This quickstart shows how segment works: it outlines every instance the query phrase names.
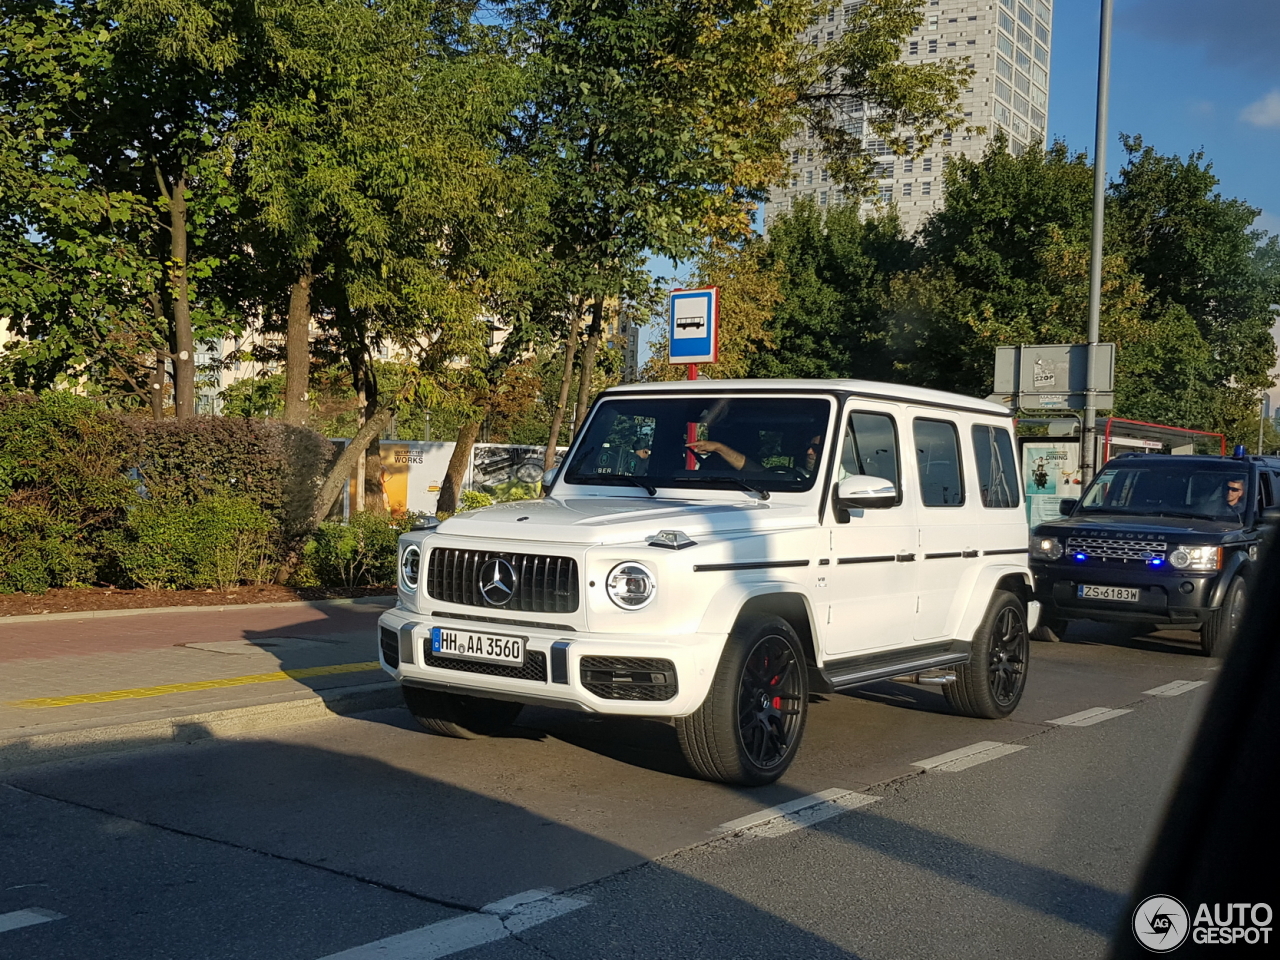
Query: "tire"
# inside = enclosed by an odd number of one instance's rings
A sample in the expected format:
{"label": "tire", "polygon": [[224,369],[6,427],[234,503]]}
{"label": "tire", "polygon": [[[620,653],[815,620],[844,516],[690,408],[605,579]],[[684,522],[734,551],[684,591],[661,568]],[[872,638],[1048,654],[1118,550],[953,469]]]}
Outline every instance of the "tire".
{"label": "tire", "polygon": [[988,719],[998,719],[1008,716],[1017,707],[1025,687],[1029,647],[1025,608],[1016,595],[1006,591],[995,591],[987,611],[974,636],[969,661],[956,669],[956,681],[943,687],[946,698],[953,709],[965,716]]}
{"label": "tire", "polygon": [[808,715],[808,669],[801,643],[789,623],[775,615],[743,617],[730,634],[706,699],[694,714],[674,720],[683,753],[691,766],[703,779],[745,786],[761,786],[776,781],[790,765],[798,749]]}
{"label": "tire", "polygon": [[1237,633],[1243,619],[1247,596],[1244,578],[1236,577],[1229,586],[1221,606],[1201,627],[1200,638],[1201,650],[1205,656],[1224,656]]}
{"label": "tire", "polygon": [[402,685],[402,691],[407,708],[422,727],[431,733],[461,739],[476,739],[498,735],[510,727],[522,710],[523,704],[442,692]]}
{"label": "tire", "polygon": [[1042,618],[1041,623],[1030,633],[1031,639],[1042,642],[1059,642],[1064,638],[1069,624],[1068,620],[1061,618]]}

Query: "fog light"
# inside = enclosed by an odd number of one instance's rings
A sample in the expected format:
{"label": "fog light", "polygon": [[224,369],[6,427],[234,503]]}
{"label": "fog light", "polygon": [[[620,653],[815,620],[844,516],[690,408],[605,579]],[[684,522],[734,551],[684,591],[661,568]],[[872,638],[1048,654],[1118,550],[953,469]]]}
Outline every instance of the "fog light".
{"label": "fog light", "polygon": [[1187,581],[1185,581],[1180,584],[1179,589],[1181,593],[1190,595],[1194,590],[1194,583]]}

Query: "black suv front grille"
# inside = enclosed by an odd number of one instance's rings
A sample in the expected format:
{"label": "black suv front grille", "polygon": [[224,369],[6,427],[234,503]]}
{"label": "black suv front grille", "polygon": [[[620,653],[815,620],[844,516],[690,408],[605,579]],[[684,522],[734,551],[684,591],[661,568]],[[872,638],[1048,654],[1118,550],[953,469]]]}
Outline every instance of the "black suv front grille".
{"label": "black suv front grille", "polygon": [[669,700],[676,696],[678,689],[675,667],[672,661],[664,659],[585,656],[580,661],[581,680],[588,691],[603,699],[656,702]]}
{"label": "black suv front grille", "polygon": [[1168,548],[1167,542],[1159,540],[1144,540],[1121,538],[1091,537],[1076,536],[1068,538],[1066,545],[1067,555],[1083,554],[1090,559],[1133,561],[1144,563],[1153,558],[1163,559]]}
{"label": "black suv front grille", "polygon": [[[579,607],[578,567],[576,560],[569,558],[449,548],[433,548],[429,557],[426,580],[427,593],[431,598],[445,602],[513,611],[541,613],[572,613]],[[480,592],[479,574],[486,563],[495,557],[510,562],[515,572],[515,585],[510,600],[502,604],[494,604],[487,601]]]}
{"label": "black suv front grille", "polygon": [[423,666],[493,676],[543,682],[547,681],[546,655],[540,651],[526,651],[525,662],[522,666],[518,666],[441,657],[432,654],[429,638],[423,646]]}

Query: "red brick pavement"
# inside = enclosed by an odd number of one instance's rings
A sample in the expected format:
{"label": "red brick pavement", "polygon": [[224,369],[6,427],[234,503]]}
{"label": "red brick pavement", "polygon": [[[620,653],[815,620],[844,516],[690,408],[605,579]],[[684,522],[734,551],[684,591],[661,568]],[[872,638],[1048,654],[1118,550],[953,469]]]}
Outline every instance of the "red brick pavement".
{"label": "red brick pavement", "polygon": [[53,620],[0,625],[0,663],[20,659],[42,659],[165,648],[186,643],[271,637],[319,637],[366,632],[372,636],[384,605],[327,605],[317,608],[300,602],[296,607],[255,608],[249,605],[223,611],[194,608],[191,612],[153,613],[116,617]]}

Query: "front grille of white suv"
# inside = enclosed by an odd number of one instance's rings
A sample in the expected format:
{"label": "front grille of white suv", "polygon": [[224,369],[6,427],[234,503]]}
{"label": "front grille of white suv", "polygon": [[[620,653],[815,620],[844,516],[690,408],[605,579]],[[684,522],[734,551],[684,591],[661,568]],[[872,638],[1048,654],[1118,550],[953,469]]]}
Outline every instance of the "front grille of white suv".
{"label": "front grille of white suv", "polygon": [[[431,598],[445,602],[512,611],[540,613],[573,613],[579,606],[578,563],[572,558],[438,547],[431,550],[427,566],[426,591]],[[493,559],[502,559],[511,564],[515,574],[515,583],[509,599],[500,604],[488,601],[481,591],[480,575],[487,562]]]}

